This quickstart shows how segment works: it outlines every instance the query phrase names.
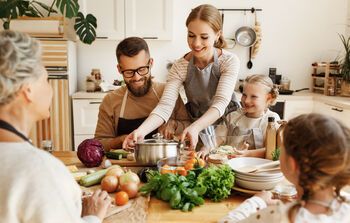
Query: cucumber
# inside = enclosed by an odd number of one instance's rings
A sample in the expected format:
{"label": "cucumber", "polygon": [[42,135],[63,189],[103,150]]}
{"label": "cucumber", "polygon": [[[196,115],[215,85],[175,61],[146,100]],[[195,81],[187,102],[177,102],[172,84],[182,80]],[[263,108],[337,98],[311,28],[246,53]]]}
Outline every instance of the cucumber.
{"label": "cucumber", "polygon": [[82,177],[81,178],[79,182],[80,185],[86,187],[92,186],[93,185],[98,184],[100,183],[102,179],[105,175],[107,173],[108,169],[103,169],[95,172]]}
{"label": "cucumber", "polygon": [[118,150],[112,150],[108,152],[105,153],[107,158],[120,160],[121,159],[123,158],[127,158],[127,154],[128,154],[130,153],[124,150],[120,149]]}

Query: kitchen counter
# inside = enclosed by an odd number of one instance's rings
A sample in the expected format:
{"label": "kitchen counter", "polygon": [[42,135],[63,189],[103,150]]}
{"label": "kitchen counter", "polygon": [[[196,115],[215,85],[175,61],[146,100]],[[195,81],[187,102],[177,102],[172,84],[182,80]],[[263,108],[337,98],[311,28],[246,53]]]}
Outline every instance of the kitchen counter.
{"label": "kitchen counter", "polygon": [[[350,109],[350,98],[348,97],[334,96],[328,96],[321,94],[314,93],[307,91],[302,91],[298,92],[295,92],[291,95],[279,95],[277,99],[277,101],[298,100],[314,100],[318,101],[323,102],[332,106],[342,107],[342,108],[346,109]],[[85,92],[81,91],[73,94],[72,98],[75,99],[103,99],[103,97],[109,92]],[[236,96],[240,100],[242,94],[239,92],[235,92]]]}
{"label": "kitchen counter", "polygon": [[[153,197],[150,200],[148,211],[147,222],[152,223],[156,222],[159,223],[179,223],[183,222],[192,223],[208,223],[215,222],[227,214],[231,210],[233,209],[245,200],[247,197],[233,191],[233,192],[229,198],[223,201],[218,203],[207,200],[206,199],[205,204],[194,208],[192,212],[183,212],[179,210],[172,210],[168,203],[164,202]],[[62,161],[66,165],[73,165],[82,166],[81,162],[77,159],[76,152],[60,151],[56,151],[52,154]],[[106,223],[113,222],[113,215],[103,222]]]}

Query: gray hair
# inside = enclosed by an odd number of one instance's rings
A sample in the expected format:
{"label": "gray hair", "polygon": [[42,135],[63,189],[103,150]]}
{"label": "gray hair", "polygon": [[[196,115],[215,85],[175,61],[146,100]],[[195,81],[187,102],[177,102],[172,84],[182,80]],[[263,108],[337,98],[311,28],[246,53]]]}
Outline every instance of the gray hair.
{"label": "gray hair", "polygon": [[25,84],[38,79],[42,74],[39,70],[41,63],[41,48],[39,42],[35,39],[26,34],[13,31],[8,30],[0,32],[0,106],[10,102],[14,98],[21,87]]}

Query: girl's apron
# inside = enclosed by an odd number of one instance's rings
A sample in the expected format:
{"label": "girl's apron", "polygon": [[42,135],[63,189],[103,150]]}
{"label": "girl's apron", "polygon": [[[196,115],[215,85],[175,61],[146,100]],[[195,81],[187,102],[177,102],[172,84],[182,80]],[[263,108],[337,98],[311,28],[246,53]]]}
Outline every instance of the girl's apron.
{"label": "girl's apron", "polygon": [[[238,140],[244,136],[245,140],[249,145],[249,149],[254,149],[263,148],[264,146],[264,133],[261,128],[262,120],[266,117],[266,112],[261,118],[259,122],[258,127],[250,129],[248,129],[240,127],[239,123],[241,119],[245,116],[245,114],[241,114],[236,121],[232,124],[229,125],[234,127],[232,128],[234,129],[230,129],[228,133],[228,136],[237,136]],[[229,144],[231,143],[226,143]]]}

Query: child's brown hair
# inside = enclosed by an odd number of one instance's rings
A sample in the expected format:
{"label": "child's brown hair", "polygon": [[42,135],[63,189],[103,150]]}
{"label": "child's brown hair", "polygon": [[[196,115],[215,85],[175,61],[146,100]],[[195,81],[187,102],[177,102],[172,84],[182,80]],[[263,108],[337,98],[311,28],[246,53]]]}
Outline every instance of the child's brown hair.
{"label": "child's brown hair", "polygon": [[[300,171],[299,178],[299,186],[303,188],[302,200],[306,201],[312,197],[313,193],[320,189],[331,187],[335,187],[335,192],[338,198],[343,200],[340,195],[340,190],[345,186],[350,183],[350,129],[346,127],[338,121],[328,116],[313,113],[299,116],[289,121],[284,128],[283,133],[283,141],[286,154],[293,157],[297,163]],[[300,208],[300,204],[291,208],[289,213],[290,219],[293,212]]]}

